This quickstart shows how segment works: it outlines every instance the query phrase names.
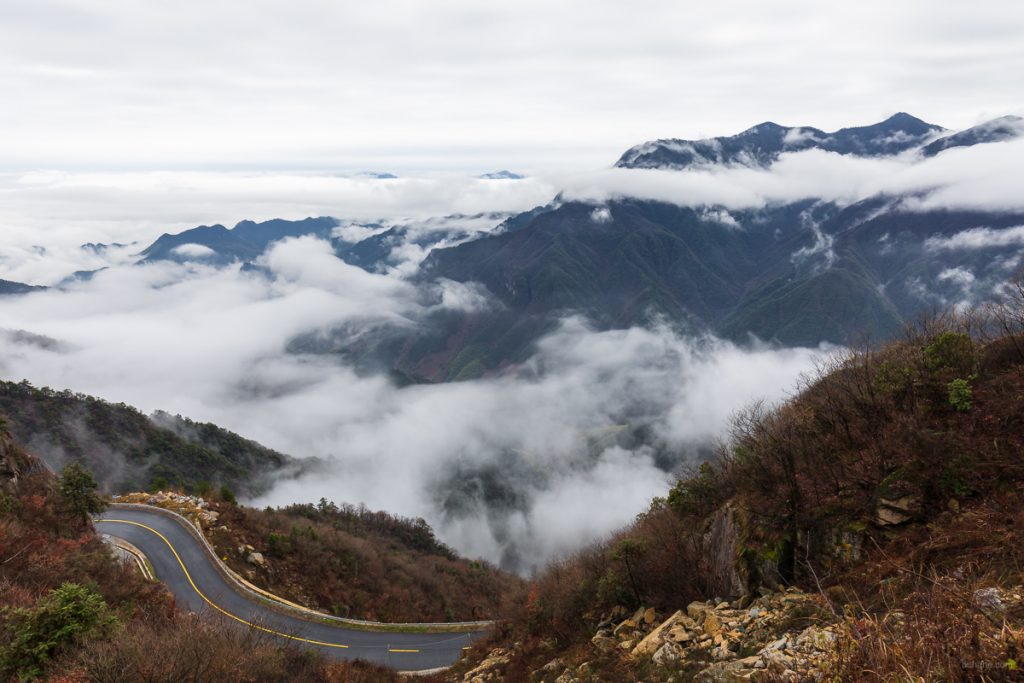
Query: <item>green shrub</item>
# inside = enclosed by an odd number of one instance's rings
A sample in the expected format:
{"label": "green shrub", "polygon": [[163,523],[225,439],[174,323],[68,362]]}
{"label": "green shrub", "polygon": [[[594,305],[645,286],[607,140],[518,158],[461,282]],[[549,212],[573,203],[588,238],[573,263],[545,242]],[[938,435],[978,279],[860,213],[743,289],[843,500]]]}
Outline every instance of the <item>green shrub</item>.
{"label": "green shrub", "polygon": [[73,463],[64,467],[61,473],[59,481],[59,493],[62,504],[71,514],[83,520],[91,514],[102,512],[106,505],[97,493],[98,486],[92,474],[78,463]]}
{"label": "green shrub", "polygon": [[235,495],[231,488],[224,484],[219,488],[219,497],[222,501],[231,505],[235,505],[238,503]]}
{"label": "green shrub", "polygon": [[161,475],[158,475],[152,479],[148,487],[150,492],[165,491],[171,486],[167,478]]}
{"label": "green shrub", "polygon": [[34,609],[4,609],[3,615],[9,642],[0,647],[0,671],[22,680],[29,680],[41,676],[45,666],[53,654],[72,643],[90,635],[98,635],[106,631],[116,622],[101,595],[94,590],[75,583],[65,583],[41,599]]}
{"label": "green shrub", "polygon": [[680,515],[702,515],[707,514],[717,501],[720,491],[719,475],[715,468],[709,463],[705,462],[701,464],[695,475],[679,481],[669,492],[667,499],[669,506]]}
{"label": "green shrub", "polygon": [[968,378],[958,378],[950,381],[947,387],[949,404],[956,410],[961,412],[965,412],[971,410],[973,395],[971,383],[975,378],[974,374]]}
{"label": "green shrub", "polygon": [[970,371],[974,364],[975,358],[974,344],[969,335],[961,332],[943,332],[935,337],[929,345],[925,347],[923,351],[924,361],[927,368],[933,371],[937,371],[945,369],[954,369]]}
{"label": "green shrub", "polygon": [[289,539],[285,536],[281,534],[270,532],[267,538],[267,551],[269,556],[280,558],[285,556],[290,552],[291,546]]}
{"label": "green shrub", "polygon": [[913,367],[888,361],[884,361],[880,364],[875,376],[875,386],[878,391],[884,394],[893,395],[903,394],[911,390],[917,377],[917,373]]}

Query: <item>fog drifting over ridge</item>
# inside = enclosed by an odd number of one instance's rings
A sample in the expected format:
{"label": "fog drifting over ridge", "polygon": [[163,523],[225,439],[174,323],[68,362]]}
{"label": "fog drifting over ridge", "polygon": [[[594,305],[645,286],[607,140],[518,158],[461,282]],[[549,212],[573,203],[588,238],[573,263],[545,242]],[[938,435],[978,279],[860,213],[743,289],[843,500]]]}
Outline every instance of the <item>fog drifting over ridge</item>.
{"label": "fog drifting over ridge", "polygon": [[[205,248],[186,244],[178,249],[193,262],[134,265],[138,252],[162,232],[174,232],[204,223],[328,214],[341,219],[334,236],[354,242],[381,229],[358,221],[415,219],[436,229],[427,216],[486,213],[450,224],[487,232],[505,215],[547,203],[562,189],[561,198],[594,202],[594,221],[611,214],[601,203],[628,196],[709,208],[725,230],[741,229],[727,211],[813,197],[843,204],[874,195],[904,195],[903,210],[945,208],[1022,208],[1017,179],[1024,140],[945,151],[926,161],[912,155],[864,160],[815,150],[784,155],[768,169],[733,167],[682,172],[614,169],[511,181],[486,181],[460,176],[389,179],[282,173],[33,173],[6,177],[0,185],[0,278],[43,284],[57,284],[75,270],[106,267],[90,281],[25,296],[0,298],[0,377],[80,391],[218,424],[286,453],[330,459],[330,472],[280,484],[256,503],[280,505],[323,497],[426,518],[454,548],[524,572],[619,527],[668,490],[675,468],[698,457],[721,434],[730,414],[753,399],[780,399],[827,349],[744,348],[712,338],[683,338],[667,327],[597,332],[575,317],[540,342],[532,359],[503,376],[456,383],[397,388],[387,376],[357,371],[337,356],[288,353],[294,338],[343,327],[354,337],[383,325],[414,330],[439,308],[473,310],[493,304],[484,288],[450,282],[415,284],[410,278],[428,248],[408,241],[394,246],[397,264],[380,273],[369,273],[336,258],[329,243],[308,236],[276,243],[258,260],[271,277],[202,263]],[[1019,229],[998,233],[981,227],[927,247],[950,249],[1017,239]],[[31,337],[1,334],[18,329],[58,340],[57,345],[34,344]],[[111,248],[80,247],[85,242],[121,243]],[[966,278],[951,269],[938,278]]]}
{"label": "fog drifting over ridge", "polygon": [[[731,412],[753,398],[780,399],[821,352],[814,350],[741,349],[716,339],[682,339],[666,328],[594,332],[580,319],[565,319],[560,329],[540,343],[536,356],[511,375],[465,382],[397,388],[383,375],[360,375],[333,357],[288,354],[285,347],[294,336],[335,326],[418,325],[431,307],[463,304],[457,295],[428,297],[398,276],[371,274],[336,259],[327,243],[310,237],[277,242],[260,261],[274,273],[269,279],[240,272],[238,265],[221,268],[167,263],[113,267],[69,289],[0,299],[0,317],[6,330],[28,330],[62,342],[48,347],[2,337],[1,377],[91,393],[149,411],[160,409],[219,424],[291,455],[330,458],[331,471],[280,484],[254,504],[284,504],[328,498],[428,519],[441,538],[460,551],[525,571],[625,524],[655,496],[666,493],[673,469],[715,439]],[[628,427],[647,430],[644,443],[627,439]]]}
{"label": "fog drifting over ridge", "polygon": [[[357,221],[423,219],[432,216],[494,212],[517,213],[547,203],[561,190],[561,198],[599,203],[620,198],[655,200],[687,206],[713,206],[727,211],[814,198],[846,204],[875,195],[910,196],[901,204],[904,210],[962,209],[1023,210],[1024,198],[1018,182],[1024,143],[1024,139],[950,149],[927,160],[910,153],[895,157],[861,158],[814,150],[783,154],[770,168],[725,167],[679,171],[613,168],[571,173],[554,173],[517,180],[486,180],[451,174],[429,175],[384,180],[319,173],[169,172],[36,172],[0,175],[0,278],[40,285],[54,285],[73,272],[132,262],[134,255],[163,232],[175,232],[203,224],[221,223],[230,227],[242,219],[259,220],[328,216]],[[127,246],[96,253],[78,248],[87,242],[122,243]]]}

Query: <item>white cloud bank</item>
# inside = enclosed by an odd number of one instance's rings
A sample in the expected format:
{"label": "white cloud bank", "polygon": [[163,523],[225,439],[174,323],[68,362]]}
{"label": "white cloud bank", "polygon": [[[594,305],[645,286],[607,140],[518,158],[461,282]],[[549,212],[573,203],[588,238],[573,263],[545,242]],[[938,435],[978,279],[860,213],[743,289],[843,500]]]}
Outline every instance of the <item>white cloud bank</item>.
{"label": "white cloud bank", "polygon": [[932,237],[927,239],[925,243],[926,248],[934,251],[947,250],[973,250],[1004,247],[1018,245],[1024,246],[1024,226],[1016,226],[998,230],[986,227],[980,227],[960,232],[948,237]]}
{"label": "white cloud bank", "polygon": [[1024,210],[1024,194],[1020,190],[1020,178],[1024,173],[1024,138],[1011,141],[950,149],[932,158],[921,159],[912,154],[877,159],[848,156],[816,150],[784,154],[770,168],[724,167],[680,172],[663,170],[614,168],[560,178],[564,198],[598,203],[624,197],[661,201],[686,206],[720,206],[729,209],[747,209],[814,198],[848,204],[876,195],[917,195],[903,206],[911,210],[952,209]]}
{"label": "white cloud bank", "polygon": [[[715,339],[685,340],[664,329],[593,332],[574,319],[541,343],[539,354],[512,376],[448,384],[396,388],[386,377],[358,374],[333,357],[288,354],[284,349],[294,336],[344,325],[356,334],[382,324],[404,326],[420,325],[426,310],[411,285],[394,276],[370,274],[332,257],[328,243],[304,237],[279,243],[262,260],[275,274],[270,280],[229,268],[163,263],[137,267],[113,267],[69,289],[0,300],[3,328],[28,331],[62,341],[48,348],[23,342],[23,335],[0,336],[0,377],[92,393],[150,411],[159,408],[214,422],[293,455],[332,458],[331,472],[281,484],[258,504],[317,500],[320,496],[426,518],[457,549],[527,571],[550,558],[619,527],[668,488],[672,464],[695,457],[695,447],[715,439],[731,412],[752,398],[781,398],[820,352],[809,350],[743,350]],[[483,292],[447,284],[441,304],[463,309],[483,305]],[[646,445],[619,439],[624,425],[643,426],[650,436]]]}
{"label": "white cloud bank", "polygon": [[[120,173],[64,172],[34,172],[0,177],[0,278],[33,284],[54,285],[72,272],[126,263],[162,233],[177,232],[204,224],[220,223],[231,227],[240,220],[299,219],[310,216],[332,216],[346,221],[420,220],[428,230],[431,216],[488,212],[520,212],[548,202],[557,190],[540,179],[497,182],[452,175],[381,180],[310,173],[129,172]],[[369,237],[373,230],[341,226],[339,236],[355,239]],[[82,250],[79,245],[96,242],[135,244],[103,251]]]}

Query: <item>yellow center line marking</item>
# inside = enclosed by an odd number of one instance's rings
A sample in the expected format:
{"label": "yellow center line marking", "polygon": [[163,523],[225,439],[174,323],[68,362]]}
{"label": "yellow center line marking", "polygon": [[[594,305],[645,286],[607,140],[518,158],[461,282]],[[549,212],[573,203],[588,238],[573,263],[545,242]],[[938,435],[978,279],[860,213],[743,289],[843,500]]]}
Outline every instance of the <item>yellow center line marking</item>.
{"label": "yellow center line marking", "polygon": [[421,651],[417,649],[403,649],[389,648],[388,651],[395,653],[417,653]]}
{"label": "yellow center line marking", "polygon": [[[208,604],[215,609],[228,617],[255,629],[289,639],[322,646],[335,648],[348,649],[348,645],[339,644],[309,639],[285,633],[264,627],[230,613],[213,602],[199,590],[176,550],[169,540],[158,531],[142,523],[127,520],[113,519],[99,519],[96,523],[120,523],[132,525],[148,530],[163,540],[175,557],[194,591]],[[418,650],[390,650],[394,652],[418,652]]]}

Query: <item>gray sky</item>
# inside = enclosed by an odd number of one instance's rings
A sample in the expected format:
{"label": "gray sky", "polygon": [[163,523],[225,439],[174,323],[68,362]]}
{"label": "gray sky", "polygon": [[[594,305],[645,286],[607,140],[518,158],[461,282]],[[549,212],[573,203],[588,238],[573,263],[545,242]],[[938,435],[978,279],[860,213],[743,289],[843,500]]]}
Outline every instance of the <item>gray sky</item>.
{"label": "gray sky", "polygon": [[655,0],[479,1],[378,0],[363,3],[310,0],[232,2],[183,0],[161,3],[132,0],[1,0],[0,5],[0,166],[12,170],[47,168],[212,168],[427,171],[514,168],[528,171],[603,167],[634,143],[658,137],[730,134],[762,120],[831,128],[874,121],[901,109],[949,127],[963,127],[993,116],[1024,111],[1024,4],[1000,0],[848,3],[735,1],[701,3]]}

